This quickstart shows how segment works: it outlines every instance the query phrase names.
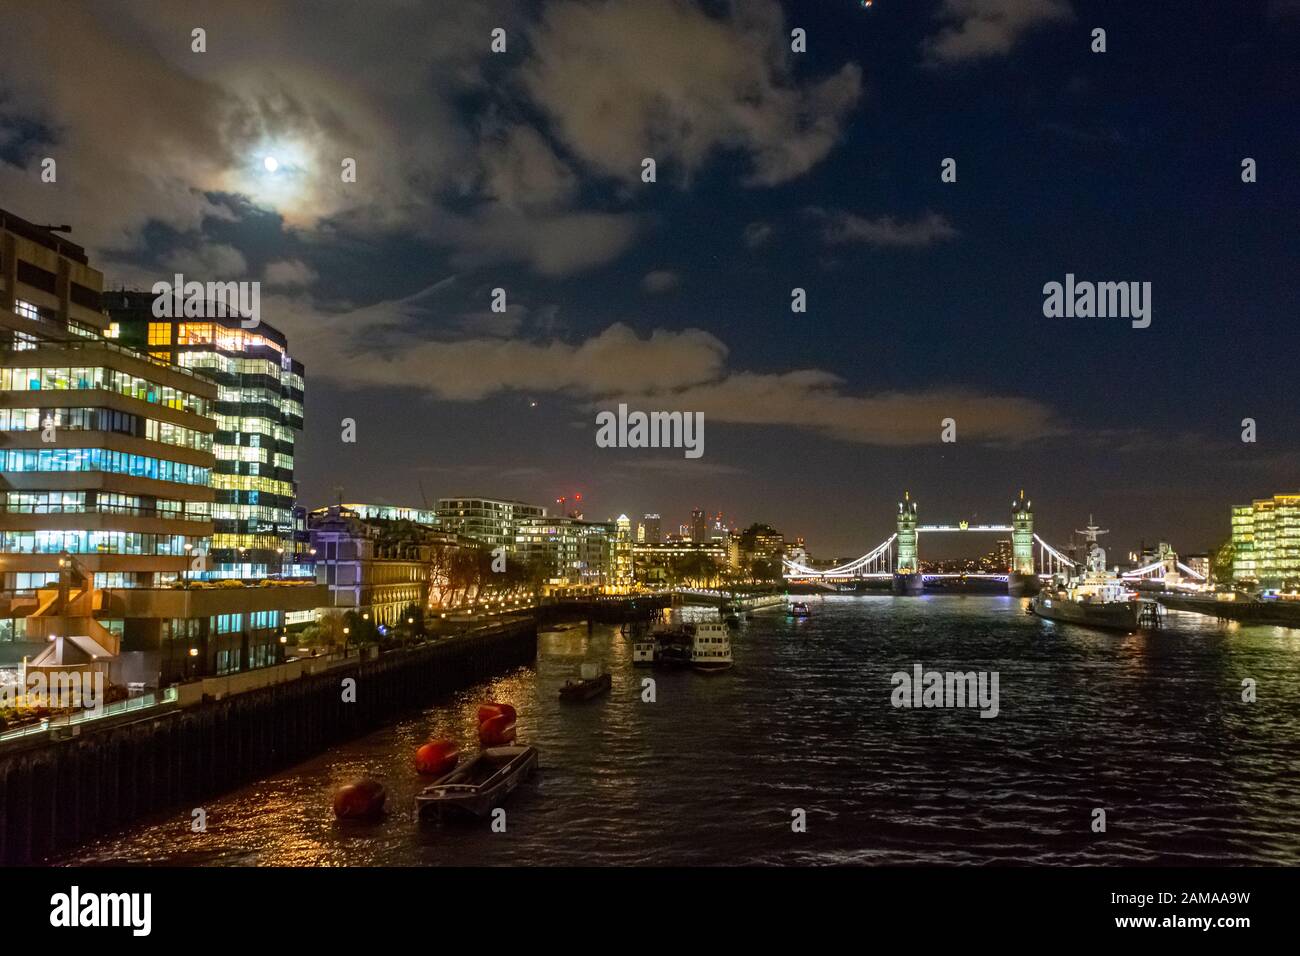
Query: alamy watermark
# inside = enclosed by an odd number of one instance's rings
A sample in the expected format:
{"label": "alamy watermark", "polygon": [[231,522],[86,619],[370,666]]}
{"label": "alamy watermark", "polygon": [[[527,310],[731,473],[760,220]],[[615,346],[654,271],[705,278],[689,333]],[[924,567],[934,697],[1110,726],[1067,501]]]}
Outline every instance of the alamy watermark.
{"label": "alamy watermark", "polygon": [[702,412],[658,411],[651,412],[629,411],[626,403],[619,403],[617,413],[607,410],[599,412],[596,417],[597,430],[596,445],[601,448],[684,448],[684,458],[697,459],[704,454],[704,416]]}
{"label": "alamy watermark", "polygon": [[154,283],[151,290],[155,297],[152,310],[154,318],[239,318],[241,327],[247,329],[256,328],[260,323],[260,281],[201,282],[195,281],[186,282],[182,273],[176,273],[173,282],[161,281]]}
{"label": "alamy watermark", "polygon": [[1043,316],[1050,318],[1108,318],[1115,317],[1132,319],[1132,328],[1146,329],[1151,323],[1151,281],[1107,282],[1076,281],[1073,273],[1068,273],[1064,284],[1053,281],[1043,285]]}
{"label": "alamy watermark", "polygon": [[148,892],[132,892],[108,893],[82,892],[78,885],[72,885],[67,893],[54,893],[50,899],[51,910],[49,920],[51,926],[57,928],[76,928],[80,927],[99,928],[129,928],[136,938],[150,935],[151,925],[152,894]]}
{"label": "alamy watermark", "polygon": [[44,706],[56,709],[81,709],[97,715],[105,704],[105,682],[103,671],[59,671],[47,673],[43,671],[28,671],[25,683],[21,680],[0,684],[0,709],[15,709],[25,706]]}
{"label": "alamy watermark", "polygon": [[958,672],[923,671],[923,664],[915,663],[910,674],[905,671],[894,672],[890,679],[894,687],[890,703],[896,708],[980,708],[980,718],[995,718],[999,712],[999,671]]}

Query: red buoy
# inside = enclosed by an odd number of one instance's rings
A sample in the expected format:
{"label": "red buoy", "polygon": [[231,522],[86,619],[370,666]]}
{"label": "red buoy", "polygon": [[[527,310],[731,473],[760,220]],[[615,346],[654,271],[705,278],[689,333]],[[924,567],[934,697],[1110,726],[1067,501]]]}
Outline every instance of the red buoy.
{"label": "red buoy", "polygon": [[481,746],[488,747],[505,745],[514,741],[516,734],[515,718],[512,710],[511,714],[501,713],[491,717],[481,723],[479,727],[479,738]]}
{"label": "red buoy", "polygon": [[333,799],[333,808],[337,818],[343,820],[362,820],[375,819],[383,814],[386,797],[386,790],[381,782],[371,779],[362,779],[346,785],[335,792]]}
{"label": "red buoy", "polygon": [[511,704],[494,702],[487,702],[480,705],[477,712],[477,718],[480,725],[493,717],[501,715],[507,715],[512,723],[516,720],[517,716],[515,708]]}
{"label": "red buoy", "polygon": [[418,773],[441,776],[447,773],[456,766],[459,758],[459,748],[456,742],[444,739],[437,739],[424,744],[415,753],[415,766]]}

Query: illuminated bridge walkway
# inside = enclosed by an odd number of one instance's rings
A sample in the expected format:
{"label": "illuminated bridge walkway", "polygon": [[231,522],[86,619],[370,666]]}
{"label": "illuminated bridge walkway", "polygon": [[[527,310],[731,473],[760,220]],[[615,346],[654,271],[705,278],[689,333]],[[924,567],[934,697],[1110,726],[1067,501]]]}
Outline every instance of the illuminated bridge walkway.
{"label": "illuminated bridge walkway", "polygon": [[[823,583],[835,583],[869,579],[893,579],[896,590],[917,593],[925,581],[948,578],[983,579],[1008,582],[1013,591],[1034,590],[1038,579],[1048,579],[1057,573],[1074,569],[1077,564],[1034,533],[1032,506],[1022,493],[1012,504],[1012,522],[1004,525],[958,523],[922,525],[917,522],[917,503],[906,494],[898,506],[897,531],[872,549],[854,560],[834,568],[816,569],[794,560],[784,560],[784,575],[787,580]],[[1012,543],[1011,571],[998,574],[924,573],[920,571],[918,551],[920,533],[996,533],[1010,536]]]}

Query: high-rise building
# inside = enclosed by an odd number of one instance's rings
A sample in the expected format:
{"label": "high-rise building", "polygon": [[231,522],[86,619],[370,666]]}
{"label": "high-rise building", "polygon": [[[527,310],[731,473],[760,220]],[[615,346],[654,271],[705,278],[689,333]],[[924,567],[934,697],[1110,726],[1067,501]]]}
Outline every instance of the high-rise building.
{"label": "high-rise building", "polygon": [[33,348],[41,341],[112,338],[116,335],[102,312],[102,273],[90,267],[84,248],[61,236],[0,209],[0,347],[13,350]]}
{"label": "high-rise building", "polygon": [[691,540],[696,543],[705,543],[710,540],[708,524],[705,514],[702,509],[697,508],[692,510],[690,530]]}
{"label": "high-rise building", "polygon": [[437,516],[441,528],[448,532],[465,536],[491,548],[504,547],[514,550],[521,521],[546,517],[546,508],[515,501],[473,497],[451,497],[438,499]]}
{"label": "high-rise building", "polygon": [[57,579],[61,551],[76,555],[96,587],[152,587],[188,570],[190,551],[205,551],[212,532],[210,476],[213,465],[211,407],[216,395],[215,385],[184,370],[160,366],[106,341],[45,342],[34,348],[0,352],[0,428],[6,435],[0,458],[4,479],[0,497],[5,589],[34,589]]}
{"label": "high-rise building", "polygon": [[212,447],[214,385],[186,370],[156,364],[103,338],[112,330],[99,309],[103,275],[88,266],[84,250],[61,237],[0,210],[0,460],[5,479],[0,488],[0,529],[3,533],[3,589],[24,591],[58,581],[63,550],[75,556],[96,587],[152,586],[179,575],[190,565],[187,550],[205,550],[212,529],[208,483],[214,461]]}
{"label": "high-rise building", "polygon": [[121,648],[124,621],[98,589],[155,587],[184,575],[196,553],[205,552],[213,528],[210,515],[214,385],[182,369],[156,364],[103,338],[112,331],[100,310],[102,274],[89,267],[84,249],[51,232],[0,210],[0,643],[31,651],[26,670],[107,670]]}
{"label": "high-rise building", "polygon": [[624,593],[631,589],[634,583],[633,545],[630,519],[622,513],[614,522],[614,533],[611,543],[611,577],[607,588],[616,593]]}
{"label": "high-rise building", "polygon": [[646,513],[638,524],[637,531],[637,543],[645,543],[654,544],[661,543],[663,539],[661,516],[657,513]]}
{"label": "high-rise building", "polygon": [[1231,516],[1232,540],[1234,554],[1233,575],[1235,581],[1255,584],[1267,588],[1291,587],[1300,582],[1300,494],[1278,494],[1271,498],[1257,499],[1249,505],[1232,507]]}
{"label": "high-rise building", "polygon": [[769,525],[757,523],[750,526],[735,539],[737,546],[734,550],[736,569],[757,579],[778,579],[782,572],[782,561],[785,556],[784,536]]}
{"label": "high-rise building", "polygon": [[153,316],[153,292],[109,292],[103,297],[110,316],[120,330],[120,343],[209,378],[218,385],[213,451],[216,461],[211,483],[216,492],[210,577],[257,578],[282,574],[297,562],[293,515],[296,493],[294,474],[296,435],[303,427],[304,367],[288,354],[286,336],[265,322],[243,329],[238,318],[160,318]]}
{"label": "high-rise building", "polygon": [[198,590],[186,587],[207,565],[212,535],[214,440],[219,384],[191,369],[121,346],[118,325],[103,314],[102,274],[88,266],[84,250],[56,234],[0,210],[0,669],[62,673],[100,670],[113,684],[158,684],[263,666],[282,660],[285,615],[321,606],[326,593],[311,585]]}

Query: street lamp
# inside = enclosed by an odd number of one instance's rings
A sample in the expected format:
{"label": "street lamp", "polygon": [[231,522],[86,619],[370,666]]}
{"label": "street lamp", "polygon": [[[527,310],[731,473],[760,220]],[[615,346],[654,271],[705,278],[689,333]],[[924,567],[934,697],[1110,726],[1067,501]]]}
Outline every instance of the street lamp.
{"label": "street lamp", "polygon": [[187,541],[183,546],[185,553],[186,564],[183,573],[183,580],[187,587],[189,583],[189,574],[191,563],[191,553],[193,549],[193,544]]}

